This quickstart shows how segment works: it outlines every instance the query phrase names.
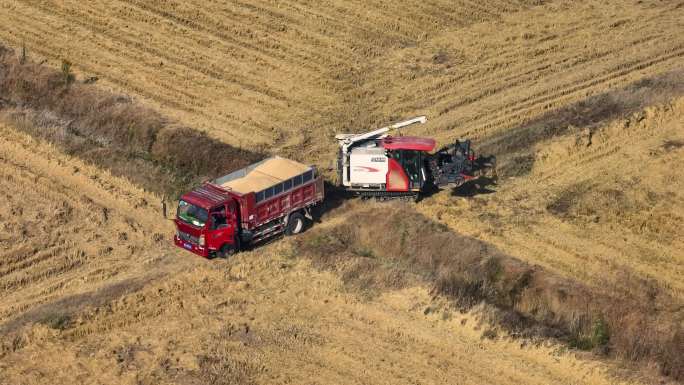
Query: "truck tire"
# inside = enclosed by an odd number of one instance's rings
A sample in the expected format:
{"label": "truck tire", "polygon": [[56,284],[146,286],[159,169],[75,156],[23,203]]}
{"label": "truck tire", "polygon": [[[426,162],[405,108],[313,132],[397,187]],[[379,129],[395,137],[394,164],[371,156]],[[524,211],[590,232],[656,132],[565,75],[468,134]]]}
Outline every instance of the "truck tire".
{"label": "truck tire", "polygon": [[285,234],[289,236],[301,233],[305,227],[305,218],[300,212],[295,212],[290,215],[288,221],[285,231]]}
{"label": "truck tire", "polygon": [[236,236],[233,245],[228,244],[224,244],[221,248],[218,253],[218,256],[222,258],[226,258],[240,251],[241,246],[240,242],[240,238]]}
{"label": "truck tire", "polygon": [[218,252],[217,255],[220,258],[227,258],[232,255],[235,254],[235,250],[233,246],[232,245],[224,244]]}

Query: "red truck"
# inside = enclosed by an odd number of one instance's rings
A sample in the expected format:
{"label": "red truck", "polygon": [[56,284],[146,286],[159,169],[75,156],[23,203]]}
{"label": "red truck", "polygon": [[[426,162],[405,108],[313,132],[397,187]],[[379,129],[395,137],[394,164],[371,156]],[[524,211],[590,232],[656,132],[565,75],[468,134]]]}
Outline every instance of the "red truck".
{"label": "red truck", "polygon": [[204,184],[181,196],[174,221],[177,229],[174,239],[175,245],[204,257],[225,256],[240,250],[244,246],[281,233],[288,235],[300,233],[306,227],[306,220],[312,220],[310,209],[324,200],[324,184],[315,167],[305,165],[295,161],[275,156]]}

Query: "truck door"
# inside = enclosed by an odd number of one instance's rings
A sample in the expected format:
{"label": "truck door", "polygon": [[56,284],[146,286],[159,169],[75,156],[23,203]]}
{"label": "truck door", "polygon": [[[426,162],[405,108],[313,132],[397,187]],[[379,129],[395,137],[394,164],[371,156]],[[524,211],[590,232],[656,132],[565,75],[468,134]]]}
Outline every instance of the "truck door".
{"label": "truck door", "polygon": [[240,224],[240,216],[238,212],[238,206],[236,201],[232,200],[226,204],[227,210],[227,222],[229,226],[233,230],[231,235],[238,231]]}
{"label": "truck door", "polygon": [[[214,251],[219,250],[225,243],[232,244],[235,226],[235,222],[228,208],[229,204],[227,205],[222,205],[211,209],[209,217],[210,217],[209,230],[207,236],[207,246],[209,250]],[[234,207],[235,203],[231,202]]]}

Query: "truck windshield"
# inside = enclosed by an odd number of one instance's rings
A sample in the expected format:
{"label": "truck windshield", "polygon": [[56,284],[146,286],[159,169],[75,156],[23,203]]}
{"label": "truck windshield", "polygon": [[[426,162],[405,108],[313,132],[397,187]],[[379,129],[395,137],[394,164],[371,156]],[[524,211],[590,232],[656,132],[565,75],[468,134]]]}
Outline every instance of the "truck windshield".
{"label": "truck windshield", "polygon": [[208,211],[202,208],[181,200],[178,207],[177,213],[177,217],[184,222],[199,227],[203,227],[207,221],[208,217]]}

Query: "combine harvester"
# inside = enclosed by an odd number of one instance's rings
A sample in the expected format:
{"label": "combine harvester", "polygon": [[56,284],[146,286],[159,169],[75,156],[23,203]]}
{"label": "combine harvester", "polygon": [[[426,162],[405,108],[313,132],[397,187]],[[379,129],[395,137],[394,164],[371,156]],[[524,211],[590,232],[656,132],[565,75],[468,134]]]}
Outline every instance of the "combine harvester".
{"label": "combine harvester", "polygon": [[[287,235],[297,234],[304,230],[307,221],[312,219],[310,209],[324,200],[324,184],[315,167],[305,165],[295,161],[275,156],[204,184],[181,196],[174,221],[177,230],[173,240],[176,245],[204,257],[226,256],[240,250],[246,245],[283,233]],[[388,132],[417,123],[426,123],[426,117],[419,117],[363,134],[343,134],[335,136],[340,145],[338,160],[339,181],[343,189],[364,197],[374,197],[382,199],[399,197],[417,199],[423,193],[435,188],[457,187],[494,169],[495,157],[476,157],[470,148],[470,141],[457,142],[434,153],[435,143],[434,139],[405,136],[389,136]]]}
{"label": "combine harvester", "polygon": [[454,188],[481,176],[496,177],[495,167],[496,161],[495,157],[476,156],[470,145],[470,141],[458,141],[433,153],[436,144],[434,139],[408,136],[390,136],[388,132],[419,123],[425,123],[427,118],[422,116],[362,134],[343,134],[335,135],[340,147],[337,160],[338,178],[338,185],[345,190],[363,197],[388,198],[411,198],[417,200],[421,194],[436,188]]}

